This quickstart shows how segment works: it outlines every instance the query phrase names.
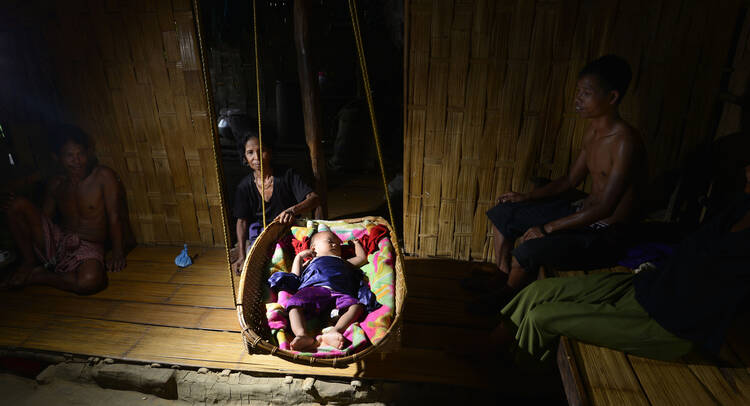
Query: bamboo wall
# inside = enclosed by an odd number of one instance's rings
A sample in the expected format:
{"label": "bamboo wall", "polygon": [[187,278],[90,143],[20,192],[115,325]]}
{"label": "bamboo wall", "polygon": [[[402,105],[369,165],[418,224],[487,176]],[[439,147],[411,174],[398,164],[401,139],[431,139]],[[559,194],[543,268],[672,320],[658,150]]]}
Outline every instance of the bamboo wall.
{"label": "bamboo wall", "polygon": [[633,68],[633,79],[621,107],[622,115],[641,131],[648,148],[652,173],[678,165],[682,157],[699,143],[713,136],[717,118],[719,83],[727,60],[741,1],[655,0],[622,1],[608,0],[407,0],[405,74],[406,83],[404,228],[405,251],[417,255],[493,261],[492,234],[485,214],[500,193],[511,190],[528,191],[530,176],[557,177],[565,174],[579,152],[585,122],[576,117],[572,103],[577,73],[588,61],[609,52],[625,57]]}
{"label": "bamboo wall", "polygon": [[25,89],[16,89],[8,104],[8,95],[4,98],[3,109],[7,132],[16,134],[16,148],[28,167],[39,167],[47,155],[46,148],[37,148],[45,143],[43,126],[62,121],[77,124],[92,136],[98,161],[113,168],[120,176],[127,192],[131,222],[138,242],[148,244],[195,244],[207,246],[223,245],[222,222],[207,104],[192,9],[191,0],[123,1],[7,1],[0,9],[9,23],[0,28],[1,42],[7,49],[3,57],[12,56],[8,68],[12,76],[30,85]]}

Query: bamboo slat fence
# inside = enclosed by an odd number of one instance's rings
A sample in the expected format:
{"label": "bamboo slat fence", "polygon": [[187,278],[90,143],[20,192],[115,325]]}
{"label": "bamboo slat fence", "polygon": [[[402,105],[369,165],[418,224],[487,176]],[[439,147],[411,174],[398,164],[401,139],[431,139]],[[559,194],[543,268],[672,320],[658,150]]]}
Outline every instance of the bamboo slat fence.
{"label": "bamboo slat fence", "polygon": [[[3,43],[9,47],[13,56],[7,66],[13,77],[31,85],[29,95],[16,93],[9,99],[28,100],[24,106],[7,106],[8,131],[31,129],[13,146],[31,167],[43,166],[46,156],[44,131],[37,123],[49,125],[61,120],[78,125],[90,134],[95,144],[95,152],[100,162],[113,168],[120,176],[126,188],[131,222],[138,242],[146,244],[195,244],[205,246],[224,246],[221,211],[206,96],[204,88],[191,0],[165,0],[126,2],[108,1],[55,1],[47,0],[28,2],[10,0],[1,7],[10,24],[0,28]],[[47,111],[39,111],[43,105],[49,105]]]}
{"label": "bamboo slat fence", "polygon": [[407,0],[405,10],[405,74],[404,229],[405,249],[409,254],[493,261],[493,237],[485,214],[500,193],[511,190],[528,191],[533,177],[554,178],[565,174],[580,150],[585,123],[574,115],[573,94],[578,73],[587,61],[614,52],[630,61],[634,78],[621,106],[622,115],[640,130],[648,147],[652,173],[677,166],[686,153],[714,135],[720,78],[727,64],[741,0],[706,2],[694,0],[535,0]]}

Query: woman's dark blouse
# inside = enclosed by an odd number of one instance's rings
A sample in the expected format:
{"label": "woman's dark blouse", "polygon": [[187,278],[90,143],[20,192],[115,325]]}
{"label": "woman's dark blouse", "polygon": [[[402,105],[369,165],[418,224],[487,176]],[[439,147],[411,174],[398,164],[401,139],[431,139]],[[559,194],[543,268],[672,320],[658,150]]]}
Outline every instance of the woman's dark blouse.
{"label": "woman's dark blouse", "polygon": [[738,307],[750,295],[750,229],[730,233],[730,228],[750,210],[750,196],[746,196],[731,208],[707,223],[683,241],[662,268],[642,272],[636,275],[633,281],[637,300],[654,320],[673,334],[691,341],[714,354],[718,354]]}
{"label": "woman's dark blouse", "polygon": [[[273,192],[270,200],[265,203],[266,218],[269,223],[284,210],[304,200],[313,190],[293,168],[273,168],[274,177]],[[251,223],[262,221],[262,213],[261,196],[254,182],[254,174],[250,173],[239,184],[236,192],[233,212],[235,217],[244,219]]]}

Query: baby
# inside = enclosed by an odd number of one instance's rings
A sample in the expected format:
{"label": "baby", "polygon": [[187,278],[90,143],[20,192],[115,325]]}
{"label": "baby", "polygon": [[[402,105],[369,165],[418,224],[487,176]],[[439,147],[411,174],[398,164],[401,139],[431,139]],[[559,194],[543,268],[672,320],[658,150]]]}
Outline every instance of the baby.
{"label": "baby", "polygon": [[[336,234],[330,231],[322,231],[313,235],[310,241],[310,248],[297,253],[292,266],[292,273],[299,277],[301,281],[298,292],[289,298],[286,306],[292,330],[295,336],[290,345],[292,349],[302,351],[314,349],[322,343],[342,350],[345,340],[342,334],[351,324],[362,317],[366,305],[377,303],[373,294],[362,280],[362,273],[358,268],[367,262],[367,255],[360,242],[355,240],[355,256],[347,261],[341,258],[342,249],[340,240]],[[312,336],[308,335],[305,329],[306,316],[312,317],[329,312],[334,307],[338,309],[341,315],[334,327],[326,328],[318,340]],[[309,262],[302,264],[308,258],[312,258]]]}

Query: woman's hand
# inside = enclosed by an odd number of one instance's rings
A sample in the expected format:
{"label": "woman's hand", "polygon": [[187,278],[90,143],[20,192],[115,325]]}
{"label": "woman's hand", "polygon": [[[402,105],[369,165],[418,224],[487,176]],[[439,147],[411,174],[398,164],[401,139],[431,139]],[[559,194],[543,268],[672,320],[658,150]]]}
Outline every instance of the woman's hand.
{"label": "woman's hand", "polygon": [[231,265],[232,270],[238,275],[240,275],[242,271],[242,267],[245,261],[245,256],[241,256]]}
{"label": "woman's hand", "polygon": [[276,220],[280,222],[282,224],[291,224],[294,220],[295,216],[295,212],[293,208],[290,207],[285,210],[278,215],[275,219]]}
{"label": "woman's hand", "polygon": [[527,194],[515,192],[511,191],[503,194],[497,198],[497,203],[511,203],[522,202],[528,200],[529,198]]}

